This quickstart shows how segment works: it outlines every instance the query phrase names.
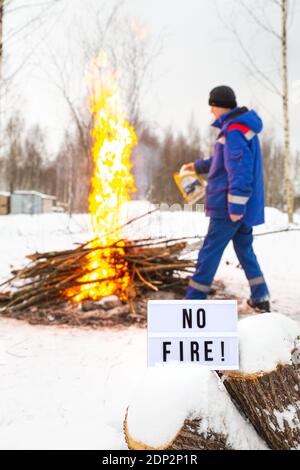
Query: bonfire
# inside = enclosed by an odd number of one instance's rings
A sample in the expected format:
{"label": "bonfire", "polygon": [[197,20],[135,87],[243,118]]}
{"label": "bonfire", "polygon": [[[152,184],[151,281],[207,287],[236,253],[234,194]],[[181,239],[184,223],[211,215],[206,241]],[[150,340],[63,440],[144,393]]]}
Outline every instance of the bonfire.
{"label": "bonfire", "polygon": [[[89,207],[91,223],[91,240],[71,250],[60,252],[36,253],[29,256],[30,264],[24,268],[13,273],[13,277],[2,286],[4,290],[0,297],[2,304],[2,313],[13,312],[20,312],[35,306],[39,308],[59,306],[63,303],[81,304],[87,301],[96,301],[115,294],[122,303],[128,302],[132,306],[131,300],[145,294],[145,291],[158,292],[164,290],[176,289],[182,295],[188,274],[192,272],[195,263],[189,258],[183,259],[182,250],[187,250],[191,239],[178,239],[174,240],[158,239],[129,240],[122,237],[122,229],[139,218],[123,222],[122,217],[122,208],[130,201],[135,190],[135,185],[130,157],[137,140],[134,128],[127,121],[121,97],[121,89],[118,83],[118,74],[110,68],[105,54],[103,50],[91,63],[87,72],[87,81],[89,93],[88,107],[93,119],[91,152],[94,164],[94,172],[91,183],[92,190],[89,199]],[[142,216],[150,216],[151,212]]]}

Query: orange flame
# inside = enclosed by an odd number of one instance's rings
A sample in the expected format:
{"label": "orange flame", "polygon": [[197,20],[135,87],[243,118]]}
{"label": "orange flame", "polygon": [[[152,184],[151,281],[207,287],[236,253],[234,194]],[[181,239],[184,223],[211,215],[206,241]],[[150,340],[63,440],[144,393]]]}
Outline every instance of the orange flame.
{"label": "orange flame", "polygon": [[[77,302],[89,298],[95,300],[116,293],[122,298],[126,298],[126,289],[130,281],[130,276],[126,264],[120,259],[124,253],[123,249],[125,242],[121,240],[120,227],[120,212],[122,205],[130,200],[130,194],[135,191],[134,180],[131,170],[130,156],[133,146],[138,142],[134,130],[126,120],[122,104],[121,93],[118,83],[117,73],[111,71],[103,49],[97,58],[93,60],[88,69],[87,77],[90,93],[88,104],[89,109],[93,117],[93,128],[91,133],[93,142],[92,151],[94,166],[94,174],[92,180],[92,189],[89,199],[89,208],[91,216],[91,224],[94,238],[87,247],[93,249],[87,257],[88,261],[88,273],[81,277],[79,287],[75,289],[69,289],[66,294]],[[107,248],[100,248],[113,245],[117,243],[117,247]]]}

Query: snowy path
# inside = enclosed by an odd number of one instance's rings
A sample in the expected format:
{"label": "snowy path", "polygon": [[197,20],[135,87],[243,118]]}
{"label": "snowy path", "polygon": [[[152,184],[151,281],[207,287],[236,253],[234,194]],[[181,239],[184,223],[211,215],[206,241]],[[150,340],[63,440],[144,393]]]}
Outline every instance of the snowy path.
{"label": "snowy path", "polygon": [[[272,307],[275,311],[282,313],[289,316],[296,321],[300,321],[300,248],[300,232],[292,233],[280,233],[256,238],[254,242],[254,246],[257,257],[260,263],[269,287],[271,295]],[[217,276],[224,282],[226,288],[226,292],[240,298],[249,298],[249,293],[248,284],[242,269],[237,268],[238,262],[232,246],[229,246],[224,254]]]}
{"label": "snowy path", "polygon": [[34,326],[12,320],[0,319],[0,449],[126,449],[122,431],[122,424],[132,391],[142,369],[146,367],[146,331],[133,329],[118,332],[114,331],[100,331]]}

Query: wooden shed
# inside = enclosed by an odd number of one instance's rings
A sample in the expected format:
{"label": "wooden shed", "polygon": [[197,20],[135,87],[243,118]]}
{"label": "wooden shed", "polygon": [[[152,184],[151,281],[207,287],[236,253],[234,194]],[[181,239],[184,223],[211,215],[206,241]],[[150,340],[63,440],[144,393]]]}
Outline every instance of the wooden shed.
{"label": "wooden shed", "polygon": [[42,197],[42,212],[46,213],[48,212],[52,212],[53,208],[56,204],[56,197],[54,196],[43,194]]}
{"label": "wooden shed", "polygon": [[55,205],[56,197],[44,194],[34,191],[14,191],[11,196],[11,214],[39,214],[45,212],[51,212],[52,208]]}
{"label": "wooden shed", "polygon": [[8,192],[0,192],[0,215],[6,215],[9,213],[10,209],[10,193]]}

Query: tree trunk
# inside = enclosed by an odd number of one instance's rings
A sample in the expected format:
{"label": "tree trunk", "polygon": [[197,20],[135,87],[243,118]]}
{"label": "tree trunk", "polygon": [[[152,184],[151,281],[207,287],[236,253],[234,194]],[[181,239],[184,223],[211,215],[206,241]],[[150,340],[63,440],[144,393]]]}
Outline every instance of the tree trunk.
{"label": "tree trunk", "polygon": [[292,365],[278,365],[276,369],[268,373],[242,374],[238,372],[227,371],[222,374],[224,385],[231,397],[233,401],[239,409],[251,422],[260,436],[268,445],[271,449],[279,450],[300,448],[300,372],[299,365],[294,364]]}
{"label": "tree trunk", "polygon": [[155,448],[141,442],[137,441],[130,436],[127,424],[127,411],[124,423],[124,432],[127,445],[130,450],[230,450],[231,448],[227,443],[227,436],[217,433],[212,430],[206,434],[199,433],[199,426],[201,422],[201,418],[192,420],[186,419],[182,427],[172,441],[160,447]]}
{"label": "tree trunk", "polygon": [[[1,137],[2,129],[2,77],[3,57],[3,28],[4,8],[4,0],[0,0],[0,135]],[[2,143],[2,139],[0,139],[0,147]]]}
{"label": "tree trunk", "polygon": [[68,160],[69,165],[68,172],[68,213],[71,218],[73,211],[73,209],[74,191],[73,184],[73,171],[74,173],[73,164],[73,153],[69,152],[68,156],[69,162]]}
{"label": "tree trunk", "polygon": [[4,0],[0,0],[0,86],[1,88],[2,77],[2,73],[3,55],[3,26],[4,8]]}
{"label": "tree trunk", "polygon": [[289,224],[293,222],[294,203],[293,188],[292,184],[291,167],[290,135],[289,122],[289,106],[288,73],[287,50],[287,34],[288,0],[281,0],[282,20],[282,34],[281,38],[282,54],[282,76],[283,86],[282,99],[283,103],[284,125],[284,134],[285,162],[285,173],[285,189]]}

